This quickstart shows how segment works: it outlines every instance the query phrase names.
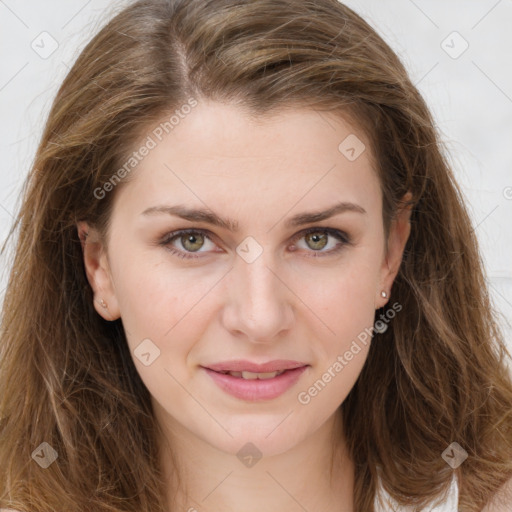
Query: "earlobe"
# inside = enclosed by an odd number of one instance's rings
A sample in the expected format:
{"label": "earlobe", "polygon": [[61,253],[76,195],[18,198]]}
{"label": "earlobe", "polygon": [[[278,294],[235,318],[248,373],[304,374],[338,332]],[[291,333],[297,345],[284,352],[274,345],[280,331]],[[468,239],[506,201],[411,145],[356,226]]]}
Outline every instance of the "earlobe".
{"label": "earlobe", "polygon": [[88,281],[93,291],[94,297],[94,307],[100,316],[109,321],[115,320],[120,317],[120,313],[118,304],[114,289],[112,277],[106,251],[99,232],[84,221],[77,222],[78,235],[81,243],[85,270]]}

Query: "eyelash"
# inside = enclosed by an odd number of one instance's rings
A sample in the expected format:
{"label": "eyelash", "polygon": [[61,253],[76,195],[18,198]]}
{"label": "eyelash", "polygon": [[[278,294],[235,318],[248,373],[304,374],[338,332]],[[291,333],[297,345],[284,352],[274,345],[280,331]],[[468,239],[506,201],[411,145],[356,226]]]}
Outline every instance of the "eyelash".
{"label": "eyelash", "polygon": [[[312,251],[315,254],[307,257],[319,257],[330,256],[336,254],[344,248],[344,246],[351,244],[351,239],[347,233],[336,229],[331,228],[313,227],[300,232],[292,239],[292,243],[294,243],[307,235],[311,233],[323,232],[336,238],[342,242],[333,249],[326,252]],[[185,229],[171,232],[165,235],[159,243],[159,245],[163,246],[173,254],[184,259],[195,259],[203,257],[192,252],[184,252],[176,249],[169,244],[174,240],[174,239],[187,234],[200,234],[212,241],[207,230],[199,229]]]}

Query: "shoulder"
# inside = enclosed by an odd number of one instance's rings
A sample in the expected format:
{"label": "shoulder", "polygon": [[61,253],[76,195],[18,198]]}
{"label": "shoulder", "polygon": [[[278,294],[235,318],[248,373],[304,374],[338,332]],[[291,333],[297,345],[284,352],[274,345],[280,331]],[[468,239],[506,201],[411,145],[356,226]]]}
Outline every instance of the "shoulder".
{"label": "shoulder", "polygon": [[512,479],[510,479],[502,486],[492,500],[481,512],[510,512],[512,504]]}

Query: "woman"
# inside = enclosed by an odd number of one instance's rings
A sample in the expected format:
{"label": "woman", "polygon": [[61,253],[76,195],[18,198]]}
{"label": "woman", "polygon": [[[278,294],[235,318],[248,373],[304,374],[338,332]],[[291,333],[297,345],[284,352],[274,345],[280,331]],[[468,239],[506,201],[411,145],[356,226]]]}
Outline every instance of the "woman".
{"label": "woman", "polygon": [[476,240],[458,188],[443,155],[431,115],[396,55],[365,21],[338,1],[168,1],[140,0],[119,13],[85,48],[58,91],[31,171],[17,223],[18,241],[2,316],[0,506],[29,511],[332,510],[367,512],[382,510],[458,510],[466,512],[509,510],[512,472],[512,382],[506,364],[507,351],[490,306]]}

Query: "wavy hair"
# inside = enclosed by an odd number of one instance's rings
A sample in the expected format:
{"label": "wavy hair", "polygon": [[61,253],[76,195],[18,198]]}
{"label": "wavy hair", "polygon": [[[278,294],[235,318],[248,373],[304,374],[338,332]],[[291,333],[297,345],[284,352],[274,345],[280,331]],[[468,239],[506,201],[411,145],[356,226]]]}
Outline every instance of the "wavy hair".
{"label": "wavy hair", "polygon": [[[93,309],[93,295],[85,273],[76,221],[85,220],[107,234],[113,199],[125,181],[99,201],[96,193],[123,163],[151,124],[194,98],[235,103],[256,117],[285,108],[305,107],[349,117],[370,137],[383,197],[383,218],[386,232],[406,191],[412,191],[411,233],[392,295],[404,308],[384,333],[377,333],[360,376],[342,406],[343,426],[355,465],[354,503],[356,512],[372,512],[379,482],[399,504],[424,506],[445,494],[454,472],[459,484],[459,512],[479,512],[512,476],[512,385],[506,358],[510,358],[491,303],[475,234],[431,114],[398,57],[366,21],[336,0],[140,0],[123,9],[85,46],[56,95],[23,191],[22,202],[8,239],[17,238],[1,318],[0,359],[0,505],[32,511],[164,512],[167,508],[165,484],[157,455],[158,426],[153,418],[149,393],[133,365],[120,319],[107,323]],[[467,451],[468,459],[454,471],[440,456],[453,440]],[[31,457],[45,441],[59,454],[56,462],[44,470]]]}

